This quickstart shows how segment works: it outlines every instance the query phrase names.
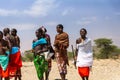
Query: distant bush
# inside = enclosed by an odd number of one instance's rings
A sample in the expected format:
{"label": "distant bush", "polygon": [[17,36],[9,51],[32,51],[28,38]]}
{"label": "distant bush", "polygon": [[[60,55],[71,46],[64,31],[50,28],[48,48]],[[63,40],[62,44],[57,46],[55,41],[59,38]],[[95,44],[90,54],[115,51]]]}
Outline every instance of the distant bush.
{"label": "distant bush", "polygon": [[120,49],[118,48],[116,48],[112,54],[111,52],[110,58],[115,59],[116,59],[120,58]]}
{"label": "distant bush", "polygon": [[120,53],[120,49],[115,45],[111,44],[113,43],[111,39],[104,38],[100,38],[95,40],[94,41],[96,45],[96,47],[93,47],[94,57],[98,59],[106,59],[110,58],[115,59],[119,58]]}
{"label": "distant bush", "polygon": [[24,52],[24,56],[22,56],[22,60],[25,62],[30,62],[28,61],[32,62],[34,58],[33,56],[33,52],[32,54],[31,50],[26,51]]}
{"label": "distant bush", "polygon": [[24,55],[26,56],[28,61],[32,62],[34,58],[33,59],[33,54],[32,53],[28,53]]}

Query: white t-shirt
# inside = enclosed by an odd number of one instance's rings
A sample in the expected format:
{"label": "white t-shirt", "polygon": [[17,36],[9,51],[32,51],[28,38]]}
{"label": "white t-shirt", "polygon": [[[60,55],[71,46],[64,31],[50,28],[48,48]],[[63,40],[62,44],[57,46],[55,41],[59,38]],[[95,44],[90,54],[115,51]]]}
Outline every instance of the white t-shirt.
{"label": "white t-shirt", "polygon": [[92,66],[93,62],[93,54],[92,49],[91,40],[92,39],[86,38],[84,41],[78,44],[77,43],[78,54],[77,59],[76,66],[81,67],[87,67]]}

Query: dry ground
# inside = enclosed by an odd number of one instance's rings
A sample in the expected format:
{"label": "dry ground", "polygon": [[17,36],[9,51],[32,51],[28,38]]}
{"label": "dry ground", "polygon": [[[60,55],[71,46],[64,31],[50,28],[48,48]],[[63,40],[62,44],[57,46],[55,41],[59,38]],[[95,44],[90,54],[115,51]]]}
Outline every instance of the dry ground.
{"label": "dry ground", "polygon": [[[92,69],[92,73],[91,71],[89,80],[120,80],[120,60],[104,59],[106,60],[94,60],[93,68]],[[23,63],[22,72],[22,80],[38,80],[36,73],[36,71],[34,67],[33,62],[25,62]],[[77,72],[77,69],[75,69],[72,63],[72,61],[70,61],[70,66],[68,68],[67,80],[81,80],[81,79]],[[53,61],[52,66],[53,66],[49,77],[49,80],[57,80],[57,79],[59,80],[60,78],[58,71],[58,69],[55,61]],[[12,78],[11,80],[13,80]]]}

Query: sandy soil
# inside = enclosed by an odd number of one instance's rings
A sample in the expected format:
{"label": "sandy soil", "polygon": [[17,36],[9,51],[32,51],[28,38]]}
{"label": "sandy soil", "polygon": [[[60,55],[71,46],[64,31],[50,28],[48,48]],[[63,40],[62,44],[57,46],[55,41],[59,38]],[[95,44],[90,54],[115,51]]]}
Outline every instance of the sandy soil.
{"label": "sandy soil", "polygon": [[[120,80],[120,60],[115,60],[108,59],[104,60],[94,60],[93,69],[92,67],[92,72],[90,74],[89,80]],[[35,66],[34,68],[33,62],[25,62],[23,63],[22,72],[22,80],[38,80],[36,73]],[[72,61],[68,62],[70,63],[70,66],[68,68],[67,80],[81,80],[81,79],[77,72],[77,69],[75,69],[72,63]],[[49,80],[60,80],[60,76],[59,75],[57,66],[55,61],[53,61],[52,66],[53,66],[49,77]],[[13,80],[12,78],[11,80]]]}

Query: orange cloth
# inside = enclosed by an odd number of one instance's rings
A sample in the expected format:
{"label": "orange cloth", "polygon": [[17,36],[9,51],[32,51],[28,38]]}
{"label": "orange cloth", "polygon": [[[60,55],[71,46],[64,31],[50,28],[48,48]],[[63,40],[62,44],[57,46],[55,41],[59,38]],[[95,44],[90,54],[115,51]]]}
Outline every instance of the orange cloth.
{"label": "orange cloth", "polygon": [[14,54],[10,54],[10,60],[9,73],[11,77],[14,77],[15,76],[17,71],[20,70],[21,66],[22,68],[22,63],[20,51],[18,51],[18,52]]}
{"label": "orange cloth", "polygon": [[81,77],[89,77],[89,71],[90,71],[89,67],[78,67],[78,72]]}
{"label": "orange cloth", "polygon": [[6,68],[6,71],[2,70],[1,65],[0,68],[0,77],[6,78],[4,77],[9,77],[9,67]]}

